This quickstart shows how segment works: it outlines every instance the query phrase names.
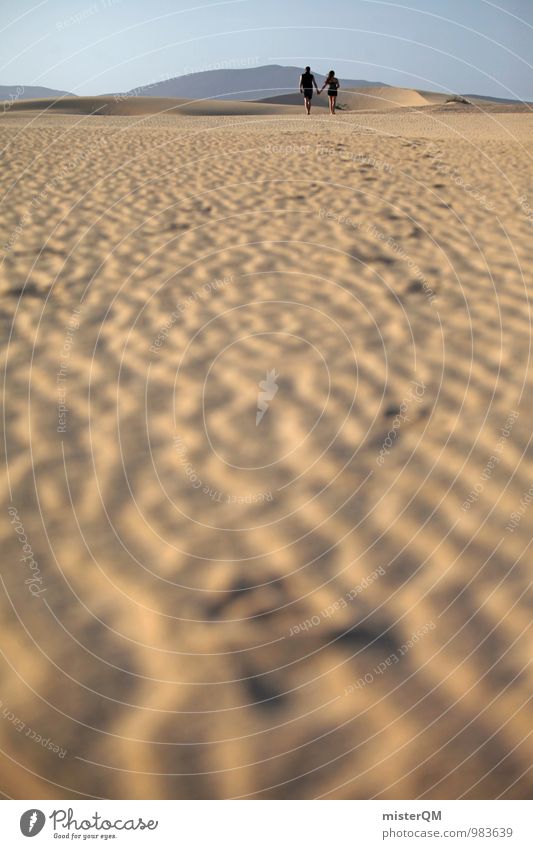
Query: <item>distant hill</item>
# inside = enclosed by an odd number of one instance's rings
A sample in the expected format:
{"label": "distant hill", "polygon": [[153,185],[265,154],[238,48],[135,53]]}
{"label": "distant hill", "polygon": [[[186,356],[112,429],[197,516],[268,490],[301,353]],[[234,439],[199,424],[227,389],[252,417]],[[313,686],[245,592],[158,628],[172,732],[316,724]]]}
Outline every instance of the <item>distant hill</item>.
{"label": "distant hill", "polygon": [[22,85],[10,85],[8,86],[0,86],[0,101],[3,100],[9,101],[27,99],[47,98],[67,96],[71,97],[76,96],[68,92],[40,86]]}
{"label": "distant hill", "polygon": [[[126,92],[106,93],[100,97],[115,98],[121,101],[133,98],[158,98],[187,100],[258,101],[275,105],[301,105],[301,97],[298,91],[298,83],[302,68],[294,66],[267,65],[251,68],[210,70],[176,77],[137,87]],[[352,109],[392,108],[396,105],[423,105],[422,99],[415,102],[417,94],[428,104],[441,105],[450,95],[430,91],[398,88],[381,82],[345,78],[341,76],[340,104],[344,102]],[[41,99],[76,98],[71,92],[33,85],[9,85],[0,87],[0,101],[10,102]],[[475,101],[513,105],[522,104],[522,101],[471,94],[465,94],[467,98]],[[314,107],[327,106],[327,100],[325,96],[315,99]],[[320,87],[326,78],[323,74],[315,72],[317,82]]]}
{"label": "distant hill", "polygon": [[[269,65],[252,68],[238,69],[222,69],[202,72],[181,76],[144,86],[140,86],[122,94],[129,96],[200,99],[242,100],[240,101],[262,100],[280,95],[298,92],[299,77],[303,68],[292,66]],[[362,80],[350,80],[342,78],[343,87],[355,87],[360,88],[372,86],[385,87],[385,83]],[[315,72],[315,77],[319,86],[324,82],[325,76]]]}

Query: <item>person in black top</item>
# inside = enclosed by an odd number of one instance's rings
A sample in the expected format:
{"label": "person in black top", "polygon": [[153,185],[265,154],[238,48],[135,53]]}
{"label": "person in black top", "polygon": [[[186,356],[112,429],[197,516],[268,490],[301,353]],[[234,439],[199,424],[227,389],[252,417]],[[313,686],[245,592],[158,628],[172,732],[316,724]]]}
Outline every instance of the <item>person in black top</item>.
{"label": "person in black top", "polygon": [[326,86],[328,87],[327,93],[329,98],[330,108],[330,114],[335,114],[335,110],[337,94],[340,84],[338,79],[336,78],[334,70],[330,70],[326,79],[319,93],[321,93]]}
{"label": "person in black top", "polygon": [[303,94],[306,111],[309,116],[310,112],[311,106],[311,101],[313,94],[313,86],[315,87],[317,94],[319,93],[317,84],[309,66],[306,66],[305,70],[300,77],[300,92]]}

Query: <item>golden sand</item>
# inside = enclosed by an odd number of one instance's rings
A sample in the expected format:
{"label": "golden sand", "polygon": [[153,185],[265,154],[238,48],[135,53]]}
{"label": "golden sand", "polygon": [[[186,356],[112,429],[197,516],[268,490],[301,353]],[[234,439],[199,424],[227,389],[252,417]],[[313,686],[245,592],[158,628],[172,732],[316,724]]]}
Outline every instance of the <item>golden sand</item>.
{"label": "golden sand", "polygon": [[531,484],[530,356],[532,115],[429,107],[336,116],[273,104],[187,105],[150,117],[145,106],[126,101],[105,117],[78,103],[78,114],[11,110],[0,118],[3,256],[0,274],[4,349],[8,494],[0,529],[3,551],[2,790],[11,797],[214,798],[531,798],[530,562]]}

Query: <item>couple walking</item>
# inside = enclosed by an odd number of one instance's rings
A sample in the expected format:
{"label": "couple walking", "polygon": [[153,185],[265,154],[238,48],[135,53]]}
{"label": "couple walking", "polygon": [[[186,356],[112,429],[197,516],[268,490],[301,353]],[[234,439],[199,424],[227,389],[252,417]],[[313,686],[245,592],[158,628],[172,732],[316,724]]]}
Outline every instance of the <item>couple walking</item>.
{"label": "couple walking", "polygon": [[337,94],[340,84],[333,70],[329,72],[321,89],[319,90],[314,76],[311,72],[310,66],[306,66],[305,70],[300,77],[300,91],[304,97],[304,101],[307,114],[310,114],[311,105],[311,101],[313,94],[313,85],[319,95],[327,85],[328,88],[327,94],[329,98],[330,114],[335,114],[335,110]]}

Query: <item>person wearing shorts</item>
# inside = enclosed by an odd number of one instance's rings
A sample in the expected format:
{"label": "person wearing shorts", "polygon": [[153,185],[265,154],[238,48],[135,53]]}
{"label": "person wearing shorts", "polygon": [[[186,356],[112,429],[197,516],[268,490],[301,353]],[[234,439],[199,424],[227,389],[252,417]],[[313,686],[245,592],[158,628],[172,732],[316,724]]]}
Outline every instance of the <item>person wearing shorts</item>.
{"label": "person wearing shorts", "polygon": [[307,114],[310,114],[312,95],[313,97],[313,85],[318,95],[318,87],[314,76],[311,72],[310,66],[306,66],[305,70],[300,77],[300,91],[304,97],[304,102]]}

